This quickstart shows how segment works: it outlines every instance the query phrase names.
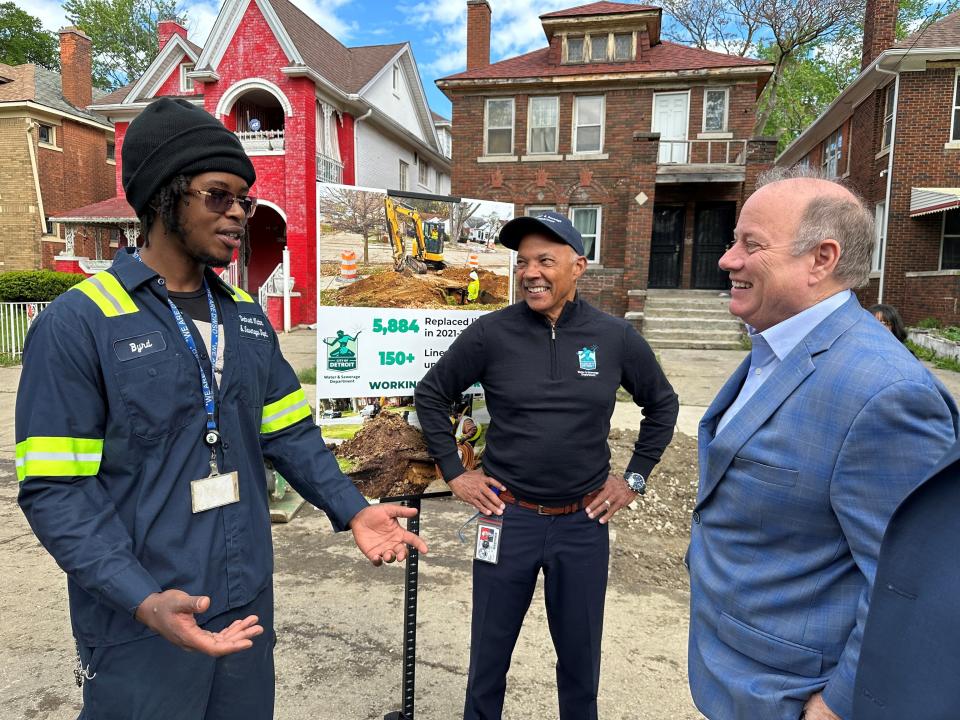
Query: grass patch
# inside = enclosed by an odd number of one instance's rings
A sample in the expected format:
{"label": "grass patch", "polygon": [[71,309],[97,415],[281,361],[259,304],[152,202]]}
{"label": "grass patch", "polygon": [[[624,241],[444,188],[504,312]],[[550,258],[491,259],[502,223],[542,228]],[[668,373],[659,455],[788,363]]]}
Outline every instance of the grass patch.
{"label": "grass patch", "polygon": [[740,346],[743,350],[752,351],[752,342],[748,334],[744,333],[739,338]]}
{"label": "grass patch", "polygon": [[934,364],[937,368],[956,372],[960,372],[960,362],[951,358],[939,356],[932,350],[920,346],[908,340],[906,345],[917,358]]}
{"label": "grass patch", "polygon": [[327,425],[323,426],[322,431],[323,436],[328,439],[348,440],[353,438],[356,433],[362,428],[362,424],[338,424],[336,425]]}
{"label": "grass patch", "polygon": [[337,462],[342,473],[348,473],[354,470],[356,466],[355,462],[349,458],[341,457],[337,457]]}
{"label": "grass patch", "polygon": [[22,362],[20,358],[16,357],[11,354],[7,353],[0,353],[0,367],[12,367],[19,366]]}
{"label": "grass patch", "polygon": [[316,384],[316,366],[303,369],[297,372],[297,376],[301,384]]}

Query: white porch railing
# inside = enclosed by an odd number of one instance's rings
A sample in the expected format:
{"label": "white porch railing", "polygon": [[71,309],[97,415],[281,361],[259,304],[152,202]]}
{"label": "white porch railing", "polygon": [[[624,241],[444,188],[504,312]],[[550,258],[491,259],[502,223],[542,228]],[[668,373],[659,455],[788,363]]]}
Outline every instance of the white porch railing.
{"label": "white porch railing", "polygon": [[665,164],[744,165],[746,160],[746,140],[727,139],[723,140],[704,139],[694,140],[661,140],[659,144],[658,164]]}
{"label": "white porch railing", "polygon": [[282,294],[284,285],[283,263],[277,265],[260,287],[258,291],[258,300],[261,307],[265,309],[267,306],[267,298],[268,294]]}
{"label": "white porch railing", "polygon": [[343,163],[339,161],[320,153],[316,153],[316,181],[323,182],[341,184],[343,180]]}
{"label": "white porch railing", "polygon": [[221,272],[220,277],[234,287],[239,287],[239,272],[238,261],[235,257],[226,268]]}
{"label": "white porch railing", "polygon": [[49,302],[9,302],[0,304],[0,355],[8,356],[14,359],[18,359],[22,357],[24,341],[29,327],[40,311],[50,304]]}
{"label": "white porch railing", "polygon": [[235,133],[240,140],[245,152],[284,151],[284,129],[276,130],[238,131]]}

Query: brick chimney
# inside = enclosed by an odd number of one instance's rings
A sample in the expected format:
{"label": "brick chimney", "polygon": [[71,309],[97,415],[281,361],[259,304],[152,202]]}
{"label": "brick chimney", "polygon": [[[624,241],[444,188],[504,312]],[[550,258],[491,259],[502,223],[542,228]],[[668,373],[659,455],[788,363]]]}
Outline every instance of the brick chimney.
{"label": "brick chimney", "polygon": [[487,0],[467,0],[467,62],[466,67],[468,71],[488,66],[490,61],[491,8]]}
{"label": "brick chimney", "polygon": [[71,26],[59,30],[62,86],[62,95],[66,101],[78,108],[85,108],[92,103],[92,46],[91,39],[78,28]]}
{"label": "brick chimney", "polygon": [[174,35],[178,35],[184,39],[187,39],[187,29],[175,20],[162,20],[157,22],[158,40],[158,48],[161,50]]}
{"label": "brick chimney", "polygon": [[895,34],[898,11],[898,0],[867,0],[865,11],[863,44],[861,70],[869,65],[884,51],[892,46],[896,39]]}

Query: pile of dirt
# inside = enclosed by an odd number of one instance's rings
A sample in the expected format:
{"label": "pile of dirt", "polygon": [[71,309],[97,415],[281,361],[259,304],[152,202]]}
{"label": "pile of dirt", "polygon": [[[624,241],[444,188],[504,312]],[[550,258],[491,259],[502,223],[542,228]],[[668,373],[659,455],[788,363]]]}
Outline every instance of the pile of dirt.
{"label": "pile of dirt", "polygon": [[[449,268],[435,273],[417,274],[409,270],[402,272],[380,272],[357,281],[336,292],[337,304],[343,306],[415,308],[449,308],[448,296],[452,296],[459,303],[459,292],[464,290],[470,281],[468,268]],[[481,305],[506,303],[508,297],[509,278],[480,269]]]}
{"label": "pile of dirt", "polygon": [[348,458],[355,463],[354,469],[347,473],[362,494],[370,498],[382,498],[421,494],[436,477],[434,464],[427,451],[426,444],[421,432],[407,423],[399,414],[382,412],[375,417],[367,421],[354,437],[336,446],[332,451],[339,457]]}

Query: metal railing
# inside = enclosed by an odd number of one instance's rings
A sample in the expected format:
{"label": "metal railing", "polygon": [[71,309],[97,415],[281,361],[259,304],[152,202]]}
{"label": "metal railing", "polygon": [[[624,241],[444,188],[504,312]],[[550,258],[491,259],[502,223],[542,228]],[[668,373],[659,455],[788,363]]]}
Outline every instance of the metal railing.
{"label": "metal railing", "polygon": [[341,184],[343,180],[343,163],[321,153],[316,153],[316,180],[319,182],[325,182],[337,184]]}
{"label": "metal railing", "polygon": [[0,355],[19,360],[22,357],[24,342],[30,326],[38,314],[51,303],[48,302],[9,302],[0,304]]}
{"label": "metal railing", "polygon": [[746,148],[747,140],[726,139],[722,140],[704,139],[694,140],[661,140],[659,144],[658,164],[696,164],[719,165],[744,165],[746,161]]}
{"label": "metal railing", "polygon": [[238,261],[235,257],[230,263],[220,274],[221,279],[222,279],[234,287],[239,287],[239,270]]}
{"label": "metal railing", "polygon": [[283,263],[277,265],[260,287],[258,291],[258,300],[261,307],[266,309],[267,305],[267,298],[268,294],[279,294],[283,292],[283,285],[284,281],[283,272]]}
{"label": "metal railing", "polygon": [[284,151],[284,129],[278,129],[276,130],[238,131],[235,133],[240,140],[245,152]]}

